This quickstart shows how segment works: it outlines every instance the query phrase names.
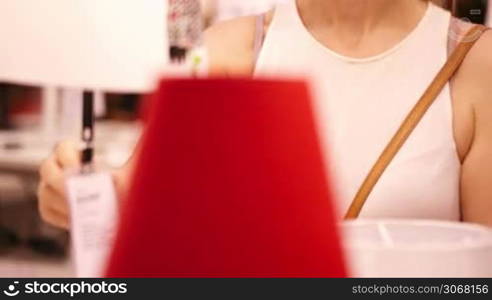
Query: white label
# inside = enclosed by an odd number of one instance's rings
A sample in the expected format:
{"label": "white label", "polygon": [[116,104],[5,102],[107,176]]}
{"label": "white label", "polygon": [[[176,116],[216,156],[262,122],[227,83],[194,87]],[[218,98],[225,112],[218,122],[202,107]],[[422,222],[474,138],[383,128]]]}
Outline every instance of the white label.
{"label": "white label", "polygon": [[67,192],[71,213],[72,243],[76,272],[77,277],[93,278],[102,276],[107,262],[107,259],[113,245],[114,237],[116,230],[118,208],[116,195],[112,178],[109,173],[93,173],[89,174],[82,174],[70,177],[67,181]]}

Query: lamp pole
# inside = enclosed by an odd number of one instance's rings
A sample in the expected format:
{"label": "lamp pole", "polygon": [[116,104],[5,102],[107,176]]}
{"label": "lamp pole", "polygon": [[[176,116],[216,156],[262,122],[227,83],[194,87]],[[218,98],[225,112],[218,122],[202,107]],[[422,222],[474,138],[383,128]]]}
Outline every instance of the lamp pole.
{"label": "lamp pole", "polygon": [[58,92],[56,87],[52,86],[46,86],[42,88],[42,103],[41,126],[42,132],[45,138],[49,139],[53,137],[56,133],[57,128],[58,102]]}

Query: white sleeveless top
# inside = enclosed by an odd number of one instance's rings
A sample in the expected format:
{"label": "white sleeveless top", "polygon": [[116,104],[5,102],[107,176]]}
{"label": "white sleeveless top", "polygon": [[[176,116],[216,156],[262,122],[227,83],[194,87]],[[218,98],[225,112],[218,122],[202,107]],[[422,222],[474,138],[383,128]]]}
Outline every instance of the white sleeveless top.
{"label": "white sleeveless top", "polygon": [[[313,90],[315,112],[322,144],[335,193],[340,216],[344,215],[362,182],[381,153],[408,114],[447,60],[448,32],[451,19],[450,13],[430,3],[425,15],[414,30],[400,43],[384,53],[363,59],[346,57],[328,49],[315,39],[304,26],[294,0],[288,3],[277,7],[257,61],[256,76],[306,76],[310,79]],[[460,220],[459,186],[460,164],[453,135],[452,105],[449,85],[447,85],[377,184],[361,213],[361,218],[412,218]]]}

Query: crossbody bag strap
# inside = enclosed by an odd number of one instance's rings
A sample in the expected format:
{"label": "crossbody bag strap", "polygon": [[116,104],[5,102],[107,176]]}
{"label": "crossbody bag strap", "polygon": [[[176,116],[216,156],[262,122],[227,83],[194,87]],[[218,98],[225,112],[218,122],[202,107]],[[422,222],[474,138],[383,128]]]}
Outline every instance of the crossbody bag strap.
{"label": "crossbody bag strap", "polygon": [[408,115],[372,168],[359,189],[345,216],[345,220],[357,219],[367,199],[375,186],[389,165],[421,120],[430,107],[446,85],[459,68],[467,54],[475,43],[488,28],[481,25],[476,25],[469,30],[450,56],[448,60],[412,110]]}

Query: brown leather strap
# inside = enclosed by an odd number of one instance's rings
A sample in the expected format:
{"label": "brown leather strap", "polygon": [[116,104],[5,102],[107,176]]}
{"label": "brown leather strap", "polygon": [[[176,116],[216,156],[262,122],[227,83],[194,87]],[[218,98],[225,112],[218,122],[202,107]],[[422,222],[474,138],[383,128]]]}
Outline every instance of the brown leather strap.
{"label": "brown leather strap", "polygon": [[469,51],[482,34],[487,28],[481,25],[476,25],[469,30],[455,49],[453,53],[415,106],[406,118],[371,170],[358,191],[345,217],[346,220],[359,218],[358,217],[367,199],[375,186],[388,166],[414,130],[429,108],[458,69]]}

